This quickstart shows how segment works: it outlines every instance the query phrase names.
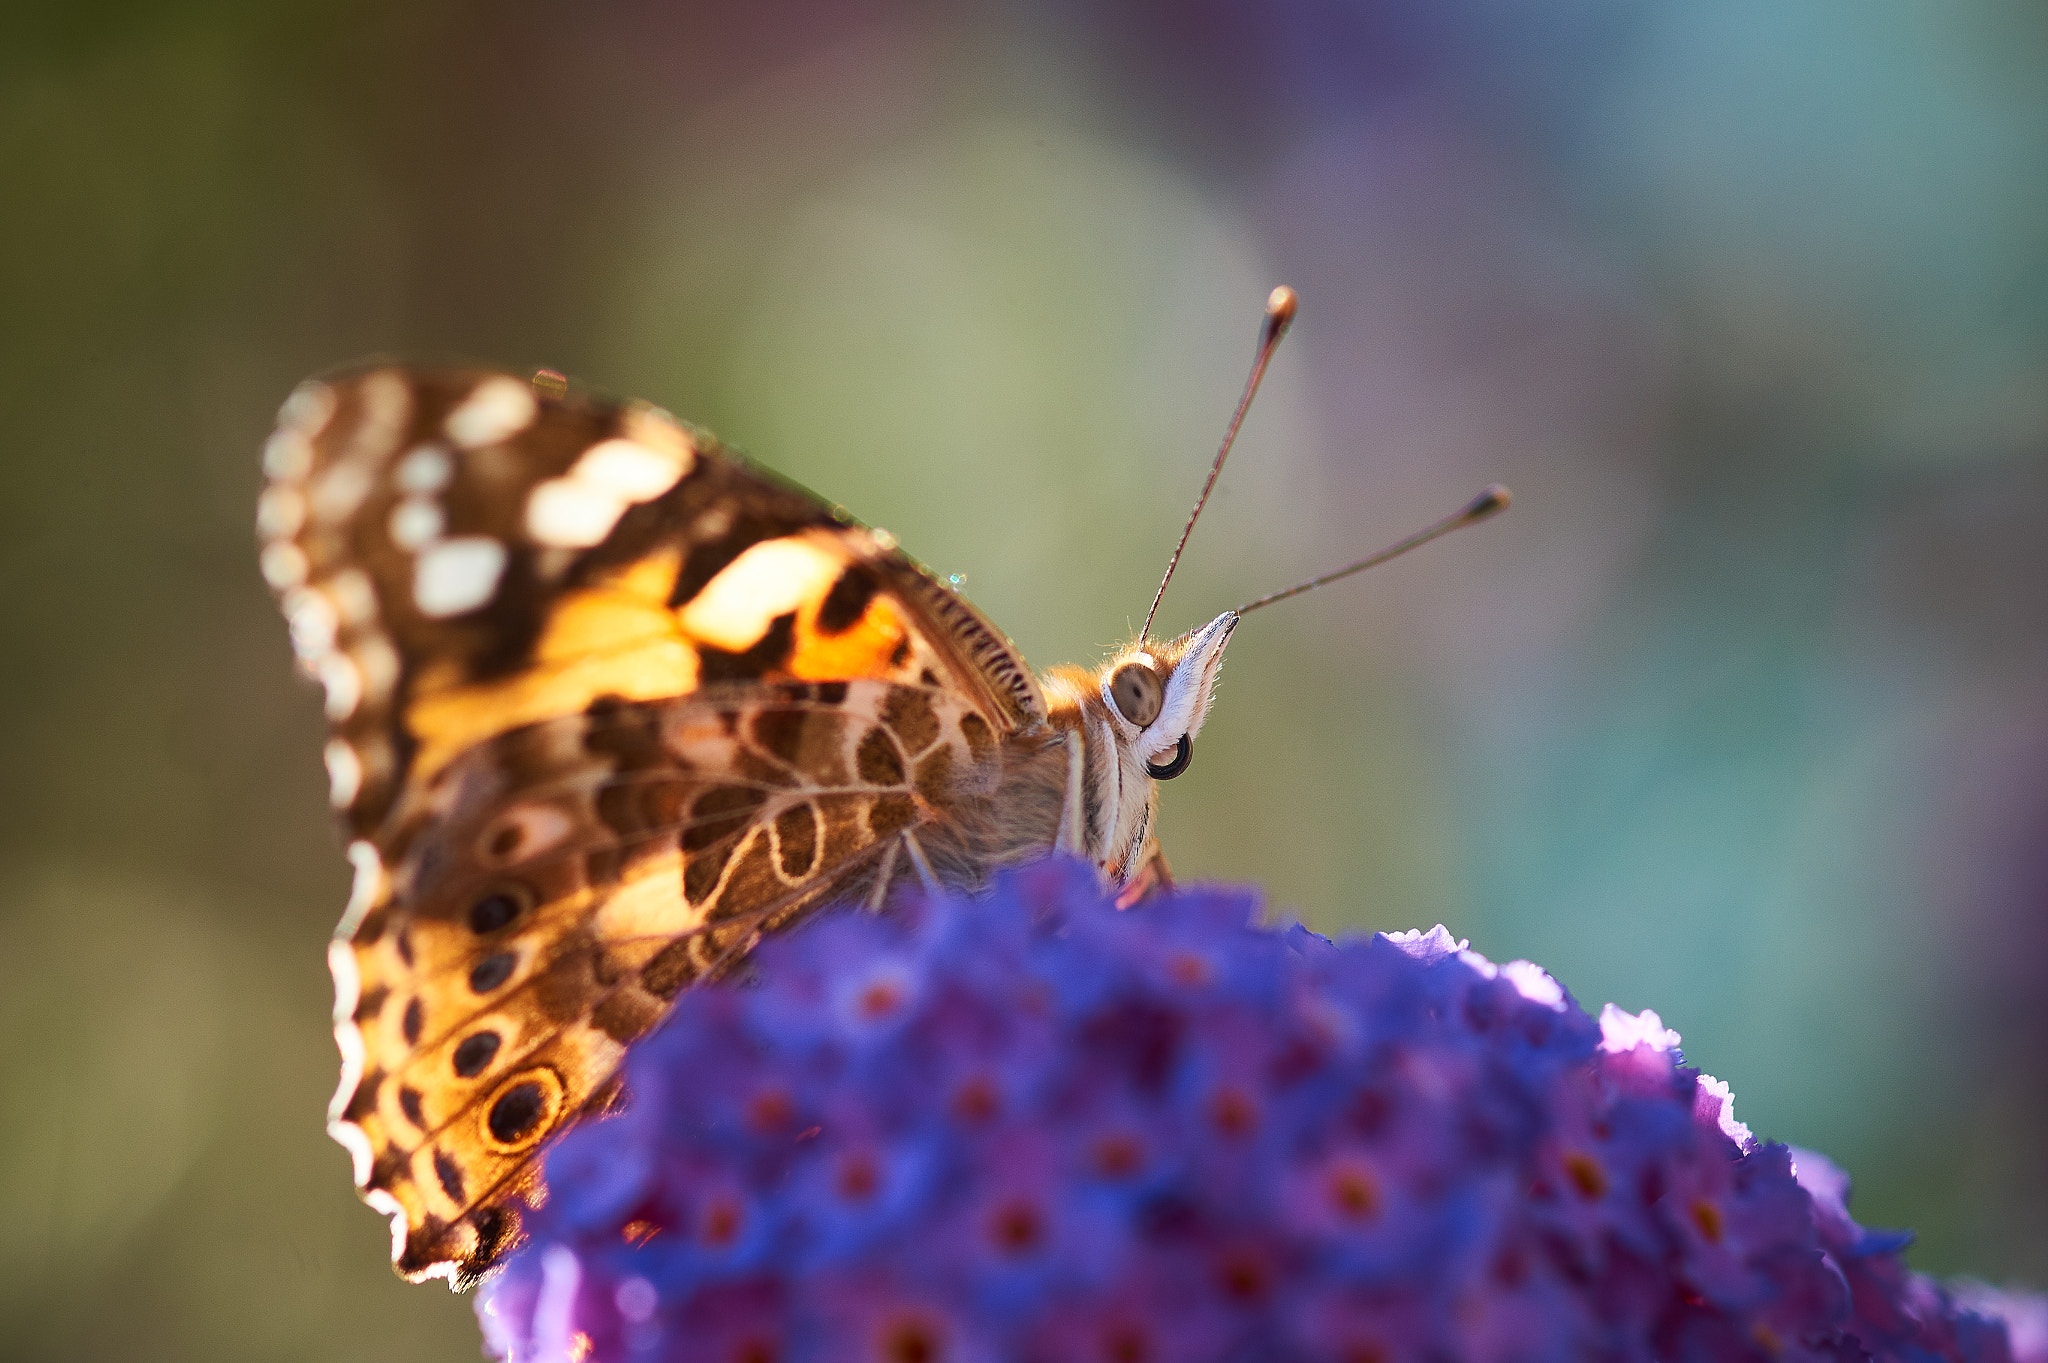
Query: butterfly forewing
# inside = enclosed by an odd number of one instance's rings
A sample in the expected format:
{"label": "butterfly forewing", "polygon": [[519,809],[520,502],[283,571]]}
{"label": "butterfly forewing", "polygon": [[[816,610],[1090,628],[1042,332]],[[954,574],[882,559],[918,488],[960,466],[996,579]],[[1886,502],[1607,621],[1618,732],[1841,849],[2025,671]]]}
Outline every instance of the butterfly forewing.
{"label": "butterfly forewing", "polygon": [[831,899],[877,902],[893,881],[938,867],[948,881],[982,869],[1005,845],[1043,846],[1046,830],[986,834],[954,814],[992,782],[998,746],[1043,716],[1043,701],[1016,651],[967,604],[873,533],[648,406],[555,397],[501,373],[376,367],[311,382],[292,396],[266,449],[263,569],[283,604],[301,666],[325,687],[331,795],[350,833],[358,880],[333,953],[344,1073],[331,1118],[367,1200],[394,1218],[394,1259],[407,1276],[471,1281],[517,1240],[519,1196],[538,1194],[538,1153],[567,1122],[612,1102],[622,1052],[689,983],[729,968],[760,935]]}

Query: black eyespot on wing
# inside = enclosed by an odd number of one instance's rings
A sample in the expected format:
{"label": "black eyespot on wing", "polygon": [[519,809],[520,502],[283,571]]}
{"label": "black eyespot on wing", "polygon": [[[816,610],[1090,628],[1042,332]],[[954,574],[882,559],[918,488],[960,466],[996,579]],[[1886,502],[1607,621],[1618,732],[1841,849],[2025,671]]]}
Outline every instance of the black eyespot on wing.
{"label": "black eyespot on wing", "polygon": [[400,1089],[399,1096],[400,1106],[408,1121],[417,1128],[425,1130],[421,1102],[422,1096],[416,1088],[405,1086]]}
{"label": "black eyespot on wing", "polygon": [[472,992],[481,995],[496,989],[508,979],[517,964],[517,954],[513,952],[498,952],[477,963],[470,972],[468,983]]}
{"label": "black eyespot on wing", "polygon": [[486,1068],[499,1050],[501,1042],[498,1033],[486,1030],[473,1034],[459,1043],[453,1054],[452,1063],[457,1076],[467,1078],[474,1077]]}
{"label": "black eyespot on wing", "polygon": [[1166,764],[1154,764],[1148,761],[1145,765],[1148,774],[1157,780],[1170,780],[1183,773],[1191,763],[1192,751],[1192,743],[1188,735],[1183,734],[1178,741],[1174,757]]}
{"label": "black eyespot on wing", "polygon": [[821,604],[817,619],[817,629],[828,634],[840,634],[862,619],[869,603],[879,588],[879,583],[873,571],[861,564],[852,564],[839,576]]}
{"label": "black eyespot on wing", "polygon": [[423,1006],[420,999],[414,998],[408,1004],[402,1019],[402,1033],[408,1045],[416,1045],[423,1027]]}
{"label": "black eyespot on wing", "polygon": [[472,931],[480,935],[500,930],[518,916],[521,906],[517,898],[505,891],[494,891],[478,899],[469,910],[468,923]]}
{"label": "black eyespot on wing", "polygon": [[529,1135],[542,1116],[545,1104],[545,1096],[540,1083],[529,1082],[518,1085],[506,1092],[493,1104],[487,1119],[490,1134],[502,1144],[514,1144]]}
{"label": "black eyespot on wing", "polygon": [[437,1177],[446,1195],[459,1206],[464,1202],[464,1181],[459,1167],[444,1153],[437,1150],[433,1162]]}

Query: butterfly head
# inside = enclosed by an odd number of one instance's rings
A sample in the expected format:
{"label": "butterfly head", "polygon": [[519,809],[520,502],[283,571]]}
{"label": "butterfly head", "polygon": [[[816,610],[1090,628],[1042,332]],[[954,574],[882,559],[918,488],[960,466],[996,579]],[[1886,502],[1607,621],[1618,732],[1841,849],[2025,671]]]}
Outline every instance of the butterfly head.
{"label": "butterfly head", "polygon": [[1159,782],[1178,776],[1190,766],[1193,743],[1212,703],[1222,655],[1239,617],[1231,610],[1169,641],[1139,638],[1092,671],[1073,667],[1054,668],[1042,677],[1052,727],[1065,735],[1067,784],[1057,848],[1095,860],[1109,880],[1135,899],[1165,875],[1156,837]]}
{"label": "butterfly head", "polygon": [[1098,687],[1119,746],[1130,752],[1153,779],[1170,779],[1185,770],[1191,758],[1192,746],[1213,700],[1223,652],[1240,617],[1231,610],[1169,641],[1141,640],[1112,659],[1098,672]]}

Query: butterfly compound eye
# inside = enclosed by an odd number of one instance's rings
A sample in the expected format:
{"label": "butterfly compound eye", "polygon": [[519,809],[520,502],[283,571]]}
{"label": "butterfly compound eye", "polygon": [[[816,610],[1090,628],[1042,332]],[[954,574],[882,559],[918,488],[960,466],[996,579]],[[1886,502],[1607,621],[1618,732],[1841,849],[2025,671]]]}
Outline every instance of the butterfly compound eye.
{"label": "butterfly compound eye", "polygon": [[1141,663],[1130,663],[1120,668],[1112,677],[1109,690],[1114,703],[1125,719],[1142,728],[1158,717],[1162,705],[1163,689],[1161,682],[1151,668]]}

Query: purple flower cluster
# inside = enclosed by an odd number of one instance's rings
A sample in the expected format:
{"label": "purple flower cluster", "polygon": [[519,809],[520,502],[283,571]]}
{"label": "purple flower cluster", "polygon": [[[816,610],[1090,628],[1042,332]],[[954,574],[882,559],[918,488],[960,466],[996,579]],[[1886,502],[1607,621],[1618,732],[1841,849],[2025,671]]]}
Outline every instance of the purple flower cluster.
{"label": "purple flower cluster", "polygon": [[1902,1267],[1899,1237],[1863,1231],[1844,1210],[1845,1179],[1819,1158],[1756,1142],[1732,1116],[1725,1087],[1686,1068],[1655,1014],[1587,1016],[1546,973],[1523,961],[1496,967],[1438,930],[1333,944],[1301,929],[1257,929],[1249,895],[1195,890],[1118,913],[1083,866],[1050,862],[1005,878],[989,898],[923,900],[886,919],[839,914],[762,948],[756,985],[694,991],[628,1061],[629,1110],[568,1136],[546,1165],[551,1198],[528,1220],[534,1238],[484,1290],[480,1308],[489,1346],[507,1360],[946,1363],[1184,1363],[1283,1360],[2008,1360],[2034,1300],[1954,1295]]}

